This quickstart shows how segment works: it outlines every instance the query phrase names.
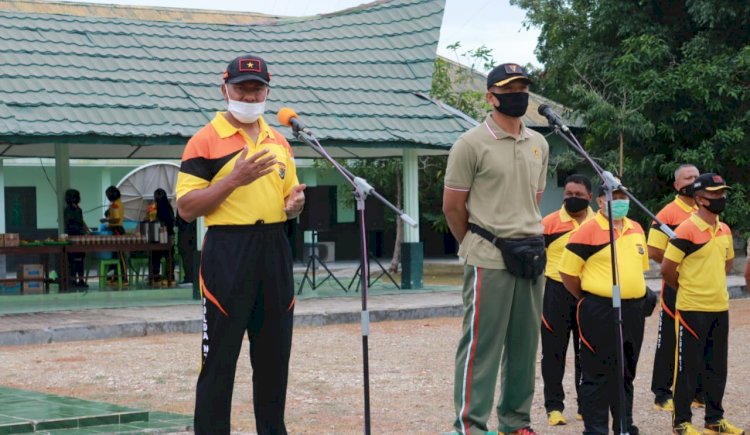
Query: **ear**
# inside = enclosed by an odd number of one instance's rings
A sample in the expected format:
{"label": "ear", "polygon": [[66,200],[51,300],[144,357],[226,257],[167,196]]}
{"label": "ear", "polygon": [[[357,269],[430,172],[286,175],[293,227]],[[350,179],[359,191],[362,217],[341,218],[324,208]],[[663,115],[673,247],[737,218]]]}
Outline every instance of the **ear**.
{"label": "ear", "polygon": [[220,87],[220,89],[226,103],[228,100],[228,96],[227,92],[226,83],[223,83]]}
{"label": "ear", "polygon": [[499,106],[500,104],[496,97],[488,90],[486,93],[486,101],[493,107]]}

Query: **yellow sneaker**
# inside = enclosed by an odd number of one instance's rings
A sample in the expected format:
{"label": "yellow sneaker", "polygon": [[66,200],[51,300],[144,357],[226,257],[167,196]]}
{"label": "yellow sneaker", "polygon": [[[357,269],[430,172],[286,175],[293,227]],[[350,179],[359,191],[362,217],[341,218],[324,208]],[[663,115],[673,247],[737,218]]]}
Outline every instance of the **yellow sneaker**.
{"label": "yellow sneaker", "polygon": [[678,426],[673,428],[673,435],[704,435],[694,426],[688,422],[684,422]]}
{"label": "yellow sneaker", "polygon": [[673,399],[669,399],[663,402],[658,402],[654,404],[654,409],[657,410],[669,412],[673,412],[674,410],[674,406]]}
{"label": "yellow sneaker", "polygon": [[566,419],[560,411],[555,410],[548,413],[548,425],[553,426],[566,425],[567,423]]}
{"label": "yellow sneaker", "polygon": [[744,435],[745,431],[743,429],[736,427],[728,422],[725,418],[715,423],[706,424],[704,428],[704,433],[707,435]]}
{"label": "yellow sneaker", "polygon": [[578,413],[577,412],[575,419],[578,421],[583,421],[583,417],[582,414]]}

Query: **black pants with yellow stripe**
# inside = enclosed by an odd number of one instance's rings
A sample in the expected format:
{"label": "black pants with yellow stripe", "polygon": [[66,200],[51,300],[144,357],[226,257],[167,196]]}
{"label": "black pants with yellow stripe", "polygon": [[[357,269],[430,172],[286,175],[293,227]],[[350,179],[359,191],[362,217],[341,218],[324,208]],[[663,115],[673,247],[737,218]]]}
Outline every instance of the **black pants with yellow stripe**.
{"label": "black pants with yellow stripe", "polygon": [[577,302],[574,296],[568,292],[562,283],[553,279],[547,278],[544,291],[541,332],[541,341],[542,349],[541,370],[544,383],[544,404],[546,412],[563,411],[565,394],[562,384],[565,370],[567,350],[572,335],[574,359],[574,375],[577,400],[576,412],[580,412],[580,401],[578,397],[578,390],[580,375],[579,332],[576,317]]}
{"label": "black pants with yellow stripe", "polygon": [[257,433],[262,434],[286,434],[284,417],[289,361],[292,339],[294,298],[291,251],[282,224],[242,226],[213,226],[208,229],[203,248],[200,273],[203,308],[202,366],[197,383],[194,422],[196,434],[229,434],[231,407],[236,365],[245,332],[250,340],[250,358],[253,371],[253,401]]}
{"label": "black pants with yellow stripe", "polygon": [[[654,403],[662,403],[673,398],[672,389],[674,378],[674,371],[676,347],[675,316],[676,290],[663,282],[660,297],[660,305],[658,334],[653,366],[651,390],[654,394]],[[702,384],[699,377],[696,383],[695,401],[704,402]]]}
{"label": "black pants with yellow stripe", "polygon": [[676,316],[679,321],[677,332],[677,359],[674,389],[674,404],[675,410],[673,423],[675,427],[684,422],[689,422],[692,416],[691,405],[698,380],[702,381],[705,400],[705,423],[715,423],[722,419],[724,414],[722,403],[727,378],[729,315],[728,311],[716,312],[679,311]]}
{"label": "black pants with yellow stripe", "polygon": [[629,434],[634,435],[639,433],[633,422],[632,412],[633,406],[633,385],[644,333],[644,298],[623,300],[621,309],[624,358],[624,374],[617,371],[617,363],[616,318],[611,299],[584,293],[584,297],[578,302],[578,318],[580,331],[581,349],[580,353],[582,375],[579,389],[582,415],[584,422],[584,435],[608,435],[608,419],[611,410],[613,418],[613,433],[620,434],[620,414],[617,408],[619,389],[624,377],[626,423]]}
{"label": "black pants with yellow stripe", "polygon": [[651,390],[654,394],[655,398],[655,403],[662,403],[672,398],[672,386],[674,378],[674,367],[676,343],[675,326],[675,310],[676,290],[662,281],[662,288],[660,296],[659,327],[652,374]]}

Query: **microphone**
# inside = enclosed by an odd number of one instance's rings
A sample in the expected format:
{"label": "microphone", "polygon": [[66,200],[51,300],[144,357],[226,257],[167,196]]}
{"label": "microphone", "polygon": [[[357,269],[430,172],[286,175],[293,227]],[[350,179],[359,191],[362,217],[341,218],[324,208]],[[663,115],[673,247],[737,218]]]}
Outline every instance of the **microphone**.
{"label": "microphone", "polygon": [[563,131],[567,133],[570,132],[569,128],[565,125],[563,121],[552,109],[552,108],[545,104],[543,104],[538,107],[538,113],[546,118],[551,126],[555,126],[560,128]]}
{"label": "microphone", "polygon": [[277,118],[280,124],[288,127],[292,127],[293,131],[297,132],[301,131],[309,135],[312,135],[312,132],[300,121],[297,113],[293,109],[286,107],[282,107],[277,114]]}

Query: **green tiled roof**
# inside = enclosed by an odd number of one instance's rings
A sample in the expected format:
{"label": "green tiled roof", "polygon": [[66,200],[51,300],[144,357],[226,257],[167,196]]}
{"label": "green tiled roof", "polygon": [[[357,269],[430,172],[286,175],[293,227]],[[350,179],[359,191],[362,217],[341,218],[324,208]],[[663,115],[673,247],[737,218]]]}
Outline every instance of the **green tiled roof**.
{"label": "green tiled roof", "polygon": [[[230,58],[250,52],[263,56],[269,63],[273,81],[265,119],[276,125],[276,113],[281,106],[293,107],[321,141],[337,147],[381,149],[408,147],[444,152],[470,124],[416,94],[428,94],[445,0],[389,0],[322,16],[278,19],[270,18],[261,24],[227,25],[109,18],[0,10],[0,155],[27,155],[44,147],[11,146],[7,144],[30,144],[71,143],[71,157],[90,157],[91,144],[126,144],[131,148],[116,151],[111,157],[178,157],[184,142],[225,106],[219,90],[222,74]],[[283,127],[282,132],[292,139],[291,131]]]}

